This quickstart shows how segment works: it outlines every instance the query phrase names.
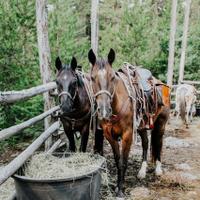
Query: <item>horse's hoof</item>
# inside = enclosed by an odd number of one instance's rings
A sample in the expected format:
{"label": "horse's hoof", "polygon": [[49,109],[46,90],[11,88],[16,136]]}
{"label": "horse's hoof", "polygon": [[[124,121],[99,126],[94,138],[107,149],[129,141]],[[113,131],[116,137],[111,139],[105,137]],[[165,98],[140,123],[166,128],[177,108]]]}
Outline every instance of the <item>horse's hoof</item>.
{"label": "horse's hoof", "polygon": [[164,173],[163,172],[161,165],[161,162],[160,161],[156,161],[156,167],[155,172],[156,176],[160,176]]}
{"label": "horse's hoof", "polygon": [[118,187],[116,187],[115,190],[116,195],[116,199],[121,200],[125,199],[124,198],[124,194],[121,189],[120,191]]}
{"label": "horse's hoof", "polygon": [[141,168],[138,173],[137,177],[139,178],[137,179],[144,179],[146,177],[147,163],[148,162],[144,161],[143,160]]}
{"label": "horse's hoof", "polygon": [[162,169],[157,170],[155,172],[156,176],[161,176],[163,173]]}
{"label": "horse's hoof", "polygon": [[146,176],[146,171],[145,171],[141,169],[138,173],[137,178],[140,179],[144,179]]}
{"label": "horse's hoof", "polygon": [[115,189],[115,193],[117,194],[119,190],[119,188],[117,186]]}
{"label": "horse's hoof", "polygon": [[116,197],[116,200],[124,200],[126,198],[122,197]]}

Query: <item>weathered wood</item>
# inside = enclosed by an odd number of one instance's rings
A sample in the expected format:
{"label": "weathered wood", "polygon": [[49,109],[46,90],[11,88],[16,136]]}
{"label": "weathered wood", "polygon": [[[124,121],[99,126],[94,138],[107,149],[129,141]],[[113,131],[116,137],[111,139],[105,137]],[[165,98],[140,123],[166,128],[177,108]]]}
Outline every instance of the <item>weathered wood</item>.
{"label": "weathered wood", "polygon": [[180,84],[182,80],[183,81],[184,74],[185,60],[186,51],[187,45],[187,38],[189,25],[190,11],[191,0],[186,0],[185,9],[184,25],[183,29],[182,44],[181,56],[179,70],[179,82]]}
{"label": "weathered wood", "polygon": [[99,13],[98,9],[99,5],[99,0],[92,0],[91,5],[91,47],[96,55],[98,54],[98,45],[99,29],[99,16],[98,12]]}
{"label": "weathered wood", "polygon": [[[51,61],[50,58],[50,50],[48,36],[48,28],[47,9],[47,0],[36,0],[36,22],[37,28],[38,48],[39,52],[40,70],[42,80],[44,84],[50,82],[51,78],[51,74],[50,65]],[[47,93],[45,93],[44,96],[44,110],[46,111],[48,110],[55,105],[52,97]],[[49,149],[52,143],[52,139],[50,136],[49,138],[45,143],[45,150]],[[50,126],[51,122],[51,120],[47,118],[46,117],[44,122],[45,126],[45,130]]]}
{"label": "weathered wood", "polygon": [[41,85],[27,89],[26,89],[19,91],[10,91],[0,92],[0,104],[7,104],[12,103],[23,100],[28,99],[39,94],[41,94],[57,88],[56,83],[54,82],[49,82],[49,83]]}
{"label": "weathered wood", "polygon": [[67,142],[62,142],[61,144],[60,142],[59,148],[67,144],[65,143]]}
{"label": "weathered wood", "polygon": [[200,81],[194,81],[186,80],[182,80],[181,83],[192,84],[199,85],[200,83]]}
{"label": "weathered wood", "polygon": [[173,76],[174,60],[175,43],[176,27],[176,20],[177,4],[177,0],[172,0],[171,15],[170,33],[169,49],[168,64],[167,80],[167,84],[170,86],[172,86],[173,80]]}
{"label": "weathered wood", "polygon": [[62,141],[61,139],[58,139],[47,152],[49,154],[51,154],[58,148]]}
{"label": "weathered wood", "polygon": [[47,138],[51,136],[52,133],[59,129],[60,125],[60,123],[58,122],[56,122],[53,124],[44,132],[28,147],[13,160],[1,170],[0,171],[0,185],[3,183],[12,175],[19,169],[30,156],[38,149]]}
{"label": "weathered wood", "polygon": [[60,107],[58,106],[55,107],[37,116],[26,121],[21,123],[22,124],[15,125],[11,127],[4,129],[1,131],[0,132],[0,141],[8,138],[13,135],[18,133],[26,128],[30,127],[30,126],[35,124],[36,122],[40,121],[46,117],[50,115],[54,112],[60,109]]}

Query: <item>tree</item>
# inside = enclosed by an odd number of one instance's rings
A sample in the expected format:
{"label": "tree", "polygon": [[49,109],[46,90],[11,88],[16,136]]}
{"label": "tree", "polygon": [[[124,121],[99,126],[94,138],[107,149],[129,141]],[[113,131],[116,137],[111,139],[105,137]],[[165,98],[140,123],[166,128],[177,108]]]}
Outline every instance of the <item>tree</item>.
{"label": "tree", "polygon": [[98,51],[98,46],[99,30],[99,19],[98,14],[99,0],[92,0],[91,9],[91,46],[96,55],[97,55]]}
{"label": "tree", "polygon": [[179,81],[178,81],[180,84],[182,80],[183,82],[184,73],[185,59],[187,44],[187,39],[189,24],[190,10],[191,0],[186,0],[185,8],[185,12],[184,23],[183,30],[182,43],[181,56],[179,70]]}
{"label": "tree", "polygon": [[167,82],[168,85],[171,86],[172,86],[173,80],[173,70],[174,60],[175,44],[176,27],[176,18],[177,4],[177,0],[172,0],[171,17],[170,34],[169,50],[168,65]]}
{"label": "tree", "polygon": [[[40,67],[40,71],[43,83],[44,85],[52,80],[50,64],[51,63],[50,56],[50,50],[48,36],[48,23],[46,7],[47,5],[47,1],[45,0],[36,0],[36,13],[37,31],[38,45],[39,55]],[[43,94],[44,100],[44,111],[48,110],[54,106],[54,102],[52,98],[50,97],[49,93],[45,93]],[[51,146],[52,142],[52,138],[50,136],[47,141],[45,143],[45,149],[48,150]],[[45,131],[50,125],[50,119],[46,118],[45,117],[44,123],[45,121]]]}

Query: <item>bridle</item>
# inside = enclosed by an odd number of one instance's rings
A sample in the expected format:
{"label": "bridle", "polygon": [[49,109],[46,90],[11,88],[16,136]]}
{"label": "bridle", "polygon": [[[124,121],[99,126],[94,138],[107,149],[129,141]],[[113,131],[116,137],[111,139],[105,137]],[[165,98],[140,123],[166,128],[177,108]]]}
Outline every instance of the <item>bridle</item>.
{"label": "bridle", "polygon": [[116,89],[114,84],[114,88],[113,93],[111,93],[107,90],[103,89],[98,91],[99,92],[94,93],[94,91],[92,85],[91,83],[91,89],[94,95],[93,94],[95,101],[97,98],[97,97],[103,94],[106,94],[110,99],[112,103],[114,95],[115,93],[115,91]]}
{"label": "bridle", "polygon": [[115,86],[114,89],[114,90],[112,94],[107,90],[102,90],[98,91],[95,95],[94,93],[95,100],[99,95],[106,94],[112,101],[114,94],[115,90]]}
{"label": "bridle", "polygon": [[72,96],[69,92],[65,91],[63,91],[57,96],[60,98],[62,97],[60,96],[66,95],[72,100],[70,101],[74,101],[76,97],[77,93],[77,89],[76,88],[73,98]]}
{"label": "bridle", "polygon": [[[72,102],[74,102],[75,99],[78,92],[78,84],[76,84],[76,87],[75,92],[73,96],[67,91],[62,91],[58,96],[60,100],[61,96],[65,95],[69,97]],[[76,73],[73,75],[78,76]]]}

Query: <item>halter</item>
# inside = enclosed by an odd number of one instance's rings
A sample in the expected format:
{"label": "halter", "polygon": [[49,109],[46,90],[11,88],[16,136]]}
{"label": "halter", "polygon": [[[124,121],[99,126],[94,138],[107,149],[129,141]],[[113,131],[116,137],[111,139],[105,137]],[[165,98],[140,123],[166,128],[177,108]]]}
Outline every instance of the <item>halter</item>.
{"label": "halter", "polygon": [[75,98],[77,93],[77,89],[76,88],[74,96],[72,97],[70,93],[66,91],[61,92],[58,96],[59,98],[64,95],[67,95],[73,102]]}
{"label": "halter", "polygon": [[98,96],[102,94],[105,94],[109,96],[111,100],[112,98],[112,96],[110,92],[106,90],[101,90],[97,92],[94,96],[96,99],[97,97]]}
{"label": "halter", "polygon": [[96,100],[97,96],[104,94],[106,94],[110,99],[112,101],[115,91],[115,87],[114,85],[114,90],[112,94],[107,90],[102,90],[98,91],[95,95],[94,93],[94,96]]}

